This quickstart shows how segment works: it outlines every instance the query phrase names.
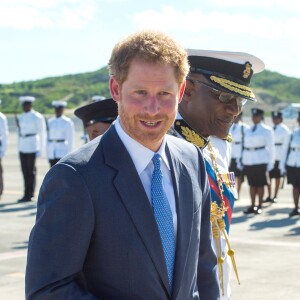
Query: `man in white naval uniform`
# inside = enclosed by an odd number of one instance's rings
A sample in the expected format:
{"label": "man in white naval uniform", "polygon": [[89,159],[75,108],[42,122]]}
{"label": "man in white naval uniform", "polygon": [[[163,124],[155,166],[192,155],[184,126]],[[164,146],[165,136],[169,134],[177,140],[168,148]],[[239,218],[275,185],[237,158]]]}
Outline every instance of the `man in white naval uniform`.
{"label": "man in white naval uniform", "polygon": [[[281,158],[282,154],[283,145],[290,139],[290,131],[288,127],[283,123],[282,113],[278,111],[273,111],[272,116],[274,136],[275,148],[275,162],[274,167],[269,173],[270,182],[268,185],[268,197],[262,202],[267,202],[276,203],[277,201],[278,194],[281,181],[281,178],[283,178],[283,174],[282,176],[279,169],[279,162]],[[273,190],[272,181],[276,180],[275,181],[275,185]]]}
{"label": "man in white naval uniform", "polygon": [[244,140],[244,135],[246,130],[250,126],[245,123],[242,122],[242,113],[243,115],[242,111],[235,119],[233,124],[230,129],[230,134],[232,138],[232,145],[231,158],[229,170],[235,174],[238,196],[240,193],[241,186],[244,180],[244,175],[242,170],[241,159]]}
{"label": "man in white naval uniform", "polygon": [[[8,129],[8,125],[6,116],[1,112],[0,113],[0,198],[3,192],[3,177],[2,158],[6,155],[8,136],[9,134]],[[1,105],[1,101],[0,99],[0,103]]]}
{"label": "man in white naval uniform", "polygon": [[[244,210],[245,214],[262,214],[262,206],[264,194],[264,186],[268,184],[267,173],[273,169],[275,160],[274,134],[272,128],[263,123],[264,115],[264,111],[257,108],[252,108],[252,118],[253,124],[250,128],[246,130],[244,140],[244,147],[243,151],[242,162],[247,180],[250,187],[250,192],[251,204],[248,208]],[[258,197],[258,205],[256,205],[256,197]]]}
{"label": "man in white naval uniform", "polygon": [[19,199],[18,202],[27,202],[32,201],[32,197],[34,197],[35,186],[36,180],[36,157],[40,157],[44,153],[45,149],[46,135],[46,126],[44,118],[39,112],[37,112],[32,109],[32,104],[35,100],[35,97],[29,96],[21,96],[19,99],[22,104],[23,113],[17,116],[16,120],[19,132],[18,149],[21,163],[21,167],[24,180],[24,194],[23,198]]}
{"label": "man in white naval uniform", "polygon": [[64,109],[67,105],[67,101],[57,101],[59,100],[51,102],[55,110],[55,116],[47,120],[47,130],[48,134],[47,145],[47,157],[49,161],[51,167],[57,163],[61,158],[72,151],[74,147],[74,124],[72,120],[64,115]]}
{"label": "man in white naval uniform", "polygon": [[[256,101],[253,92],[248,86],[253,73],[258,73],[264,69],[264,63],[255,56],[245,53],[199,50],[187,49],[190,66],[190,72],[187,77],[185,93],[179,106],[179,113],[170,134],[176,135],[189,141],[203,149],[204,157],[206,161],[206,168],[210,183],[212,202],[212,210],[211,219],[216,219],[216,212],[218,216],[218,226],[214,220],[212,224],[214,237],[213,246],[220,263],[224,258],[224,262],[219,264],[219,283],[221,299],[226,300],[231,299],[230,276],[232,267],[236,268],[233,255],[231,260],[228,253],[232,254],[234,250],[227,248],[225,236],[219,229],[215,232],[216,226],[223,229],[228,236],[234,200],[237,196],[234,175],[229,169],[229,165],[231,154],[231,144],[228,135],[231,126],[236,116],[240,114],[243,105],[249,100]],[[216,203],[221,210],[225,209],[222,214],[213,210]],[[238,275],[236,271],[238,281]]]}

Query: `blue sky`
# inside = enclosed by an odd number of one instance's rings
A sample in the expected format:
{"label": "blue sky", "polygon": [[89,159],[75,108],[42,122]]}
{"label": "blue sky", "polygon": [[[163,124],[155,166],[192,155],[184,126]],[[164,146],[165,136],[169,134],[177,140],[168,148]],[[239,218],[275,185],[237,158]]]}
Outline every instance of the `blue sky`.
{"label": "blue sky", "polygon": [[54,76],[94,71],[106,65],[113,47],[120,39],[138,30],[146,28],[158,29],[166,32],[175,38],[186,48],[194,48],[246,52],[256,55],[264,61],[267,69],[278,72],[284,75],[300,78],[300,65],[299,61],[300,45],[300,9],[295,0],[209,0],[205,1],[197,0],[173,0],[169,1],[155,0],[148,1],[130,0],[0,0],[0,83],[9,83],[27,80],[34,80]]}

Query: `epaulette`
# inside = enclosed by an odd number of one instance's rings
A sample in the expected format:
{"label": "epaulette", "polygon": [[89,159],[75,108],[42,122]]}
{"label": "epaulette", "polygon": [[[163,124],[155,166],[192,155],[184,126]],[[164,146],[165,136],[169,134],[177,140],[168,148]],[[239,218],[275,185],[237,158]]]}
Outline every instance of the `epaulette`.
{"label": "epaulette", "polygon": [[230,143],[231,143],[233,139],[232,140],[232,135],[230,133],[224,138],[222,139],[226,141]]}

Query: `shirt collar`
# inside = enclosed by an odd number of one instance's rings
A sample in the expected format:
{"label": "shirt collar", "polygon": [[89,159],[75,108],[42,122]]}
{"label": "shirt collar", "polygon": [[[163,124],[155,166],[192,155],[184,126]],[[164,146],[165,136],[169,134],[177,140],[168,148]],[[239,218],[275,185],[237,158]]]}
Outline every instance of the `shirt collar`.
{"label": "shirt collar", "polygon": [[[120,123],[119,117],[118,116],[114,124],[116,130],[121,140],[125,146],[131,157],[133,161],[137,171],[139,175],[142,173],[152,159],[155,152],[147,148],[129,136],[123,129]],[[170,171],[170,166],[166,154],[165,149],[167,136],[165,135],[161,146],[156,153],[161,154],[162,160]]]}

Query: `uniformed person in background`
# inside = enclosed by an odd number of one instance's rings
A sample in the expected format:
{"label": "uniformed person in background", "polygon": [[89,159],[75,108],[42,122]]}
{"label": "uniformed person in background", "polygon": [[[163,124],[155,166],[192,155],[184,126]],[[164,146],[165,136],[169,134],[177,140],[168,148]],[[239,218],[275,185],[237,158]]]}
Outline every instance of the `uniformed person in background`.
{"label": "uniformed person in background", "polygon": [[[288,127],[283,123],[282,113],[278,111],[273,111],[272,114],[273,129],[274,133],[275,151],[275,164],[273,169],[269,173],[269,177],[270,181],[268,185],[268,197],[262,202],[267,202],[276,203],[278,200],[278,194],[281,182],[283,175],[281,175],[279,167],[279,162],[281,158],[282,154],[283,145],[290,139],[290,131]],[[273,190],[272,182],[275,181],[274,189]]]}
{"label": "uniformed person in background", "polygon": [[98,136],[103,134],[110,126],[115,119],[117,118],[118,114],[118,108],[116,102],[111,98],[107,99],[99,99],[99,100],[81,107],[77,108],[74,112],[75,115],[82,120],[85,132],[88,134],[88,141],[92,140]]}
{"label": "uniformed person in background", "polygon": [[[249,86],[252,75],[264,70],[264,64],[258,57],[245,53],[187,49],[190,66],[190,72],[186,79],[186,87],[184,95],[179,105],[179,113],[170,133],[193,143],[203,149],[203,154],[206,161],[206,169],[208,174],[212,199],[212,212],[211,217],[214,237],[213,246],[219,258],[219,281],[221,300],[231,299],[230,276],[232,265],[231,260],[227,253],[233,253],[226,243],[225,234],[228,235],[234,201],[237,196],[233,171],[229,173],[229,166],[231,155],[231,141],[228,135],[231,126],[234,120],[240,113],[247,100],[256,101],[253,93]],[[222,234],[221,228],[227,233]]]}
{"label": "uniformed person in background", "polygon": [[[8,136],[9,134],[8,129],[8,125],[6,116],[1,112],[0,113],[0,199],[3,192],[3,175],[2,158],[6,155]],[[0,99],[0,105],[2,101]]]}
{"label": "uniformed person in background", "polygon": [[34,196],[36,180],[36,158],[44,154],[46,141],[46,126],[44,117],[40,113],[33,110],[32,108],[32,104],[35,100],[35,97],[29,96],[21,96],[19,99],[22,104],[23,113],[16,117],[17,126],[19,131],[18,147],[21,166],[24,182],[24,196],[17,202],[26,202],[31,201]]}
{"label": "uniformed person in background", "polygon": [[242,111],[235,119],[233,124],[230,129],[230,133],[232,138],[232,147],[230,164],[229,169],[230,172],[234,172],[236,180],[238,196],[239,196],[241,188],[241,186],[244,181],[244,175],[242,166],[241,161],[244,139],[245,131],[250,127],[247,124],[242,122],[242,113],[243,115]]}
{"label": "uniformed person in background", "polygon": [[[263,123],[264,117],[264,111],[257,108],[252,108],[252,118],[253,124],[250,128],[246,130],[244,138],[244,147],[242,157],[242,163],[247,180],[250,187],[251,206],[244,210],[245,215],[253,213],[258,214],[262,214],[262,206],[264,194],[264,186],[268,184],[268,172],[273,169],[275,160],[274,134],[272,128]],[[256,197],[258,197],[258,205],[256,205]]]}
{"label": "uniformed person in background", "polygon": [[299,111],[297,119],[299,126],[294,129],[289,140],[284,142],[286,143],[283,146],[282,154],[279,165],[280,170],[282,174],[287,174],[287,180],[288,184],[292,184],[293,188],[292,193],[293,194],[294,208],[289,214],[290,217],[297,216],[300,214],[299,211],[300,184],[300,113]]}
{"label": "uniformed person in background", "polygon": [[47,157],[49,161],[51,167],[57,163],[61,158],[73,150],[74,146],[74,124],[72,120],[64,115],[64,109],[67,105],[67,101],[59,101],[57,100],[52,102],[55,112],[55,116],[47,120],[47,138]]}

